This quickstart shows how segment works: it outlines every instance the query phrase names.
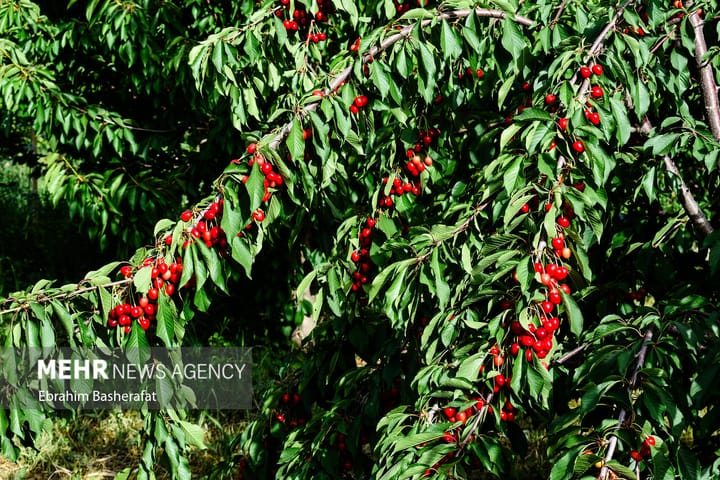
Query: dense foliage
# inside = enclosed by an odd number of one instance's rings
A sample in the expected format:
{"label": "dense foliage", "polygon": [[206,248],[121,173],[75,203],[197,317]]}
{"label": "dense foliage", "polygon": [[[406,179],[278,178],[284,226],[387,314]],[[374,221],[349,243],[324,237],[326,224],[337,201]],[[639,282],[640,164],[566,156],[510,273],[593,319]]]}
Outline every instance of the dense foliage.
{"label": "dense foliage", "polygon": [[[103,345],[139,348],[207,343],[273,345],[278,370],[256,387],[258,409],[215,471],[216,478],[599,478],[710,479],[720,475],[719,365],[720,237],[713,229],[720,200],[718,193],[717,2],[639,1],[436,3],[383,0],[70,2],[70,6],[0,0],[0,77],[4,154],[40,178],[40,201],[62,212],[96,244],[120,258],[63,287],[43,280],[0,301],[4,345]],[[202,431],[183,411],[143,412],[145,448],[137,478],[153,478],[161,460],[177,478],[191,478],[187,452],[203,446]],[[56,412],[13,408],[0,411],[1,454],[12,459],[49,424]]]}

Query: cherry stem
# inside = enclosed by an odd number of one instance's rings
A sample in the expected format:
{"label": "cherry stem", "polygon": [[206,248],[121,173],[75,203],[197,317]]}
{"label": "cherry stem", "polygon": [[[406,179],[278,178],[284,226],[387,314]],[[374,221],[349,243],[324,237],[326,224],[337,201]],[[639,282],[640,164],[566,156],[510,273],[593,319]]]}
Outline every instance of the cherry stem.
{"label": "cherry stem", "polygon": [[[631,395],[637,386],[638,373],[643,367],[648,349],[654,336],[652,329],[646,331],[642,341],[642,346],[636,356],[637,360],[628,384],[627,389]],[[606,464],[612,460],[617,445],[618,439],[617,435],[612,435],[609,441],[604,463],[598,476],[598,480],[606,480],[609,469]],[[621,428],[626,419],[628,412],[627,408],[622,408],[618,416],[618,428]]]}

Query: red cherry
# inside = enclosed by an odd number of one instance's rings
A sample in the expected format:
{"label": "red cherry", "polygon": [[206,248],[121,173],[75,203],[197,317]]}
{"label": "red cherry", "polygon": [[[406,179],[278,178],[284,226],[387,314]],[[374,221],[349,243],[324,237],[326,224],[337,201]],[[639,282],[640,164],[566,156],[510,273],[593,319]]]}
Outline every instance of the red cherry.
{"label": "red cherry", "polygon": [[257,209],[252,215],[253,219],[257,222],[263,222],[265,218],[265,214],[262,209]]}
{"label": "red cherry", "polygon": [[531,349],[527,349],[525,352],[526,361],[529,363],[531,363],[533,358],[533,352]]}
{"label": "red cherry", "polygon": [[564,217],[559,217],[557,220],[557,224],[563,228],[568,228],[570,225],[570,220],[566,217],[562,216]]}
{"label": "red cherry", "polygon": [[602,66],[598,64],[594,64],[591,69],[593,74],[600,76],[603,74],[603,68]]}
{"label": "red cherry", "polygon": [[600,124],[600,117],[598,113],[596,112],[592,112],[589,116],[589,120],[592,124],[596,126]]}
{"label": "red cherry", "polygon": [[447,443],[455,443],[455,438],[453,434],[449,432],[445,432],[443,436],[444,441]]}
{"label": "red cherry", "polygon": [[353,251],[351,255],[351,259],[353,263],[358,263],[360,259],[360,255],[357,251]]}
{"label": "red cherry", "polygon": [[568,122],[569,122],[567,118],[564,117],[559,119],[558,124],[561,130],[566,131],[568,126]]}
{"label": "red cherry", "polygon": [[656,441],[654,437],[653,436],[649,436],[644,440],[644,444],[645,444],[652,447],[656,445]]}
{"label": "red cherry", "polygon": [[165,287],[165,292],[168,296],[172,296],[175,292],[175,285],[171,283],[168,283]]}
{"label": "red cherry", "polygon": [[247,152],[252,155],[253,155],[256,153],[257,149],[257,144],[255,143],[250,143],[247,148]]}
{"label": "red cherry", "polygon": [[552,239],[551,243],[553,248],[556,249],[560,249],[564,248],[564,239],[563,239],[559,237],[556,237]]}
{"label": "red cherry", "polygon": [[118,320],[113,318],[109,318],[107,323],[109,328],[116,328],[118,325]]}
{"label": "red cherry", "polygon": [[350,112],[354,114],[358,114],[359,110],[357,106],[355,104],[351,104],[349,108]]}
{"label": "red cherry", "polygon": [[637,462],[639,462],[643,460],[643,456],[636,450],[632,450],[630,453],[631,458]]}
{"label": "red cherry", "polygon": [[568,270],[566,266],[561,266],[556,269],[556,272],[554,276],[557,280],[562,280],[566,278],[568,274]]}
{"label": "red cherry", "polygon": [[597,86],[593,86],[591,90],[591,96],[594,98],[601,98],[603,95],[603,91],[601,87],[596,85]]}
{"label": "red cherry", "polygon": [[189,210],[185,210],[181,215],[181,220],[184,222],[189,222],[192,218],[192,212]]}
{"label": "red cherry", "polygon": [[549,298],[550,302],[556,305],[560,304],[562,302],[562,298],[560,292],[557,290],[551,290],[548,295],[548,300]]}
{"label": "red cherry", "polygon": [[159,294],[159,290],[156,288],[151,288],[150,290],[149,288],[147,295],[150,300],[157,300]]}
{"label": "red cherry", "polygon": [[542,301],[541,306],[542,310],[547,314],[549,314],[553,311],[554,307],[553,303],[549,301]]}
{"label": "red cherry", "polygon": [[451,407],[447,407],[445,408],[444,408],[443,412],[447,418],[455,417],[455,416],[457,412],[455,408]]}
{"label": "red cherry", "polygon": [[523,213],[528,213],[530,208],[528,204],[523,204],[521,207],[520,211]]}
{"label": "red cherry", "polygon": [[131,326],[129,325],[125,325],[123,328],[123,330],[125,334],[129,334],[131,331]]}
{"label": "red cherry", "polygon": [[578,153],[583,153],[585,149],[583,142],[579,140],[577,140],[572,144],[572,148]]}
{"label": "red cherry", "polygon": [[464,411],[460,411],[462,412],[458,412],[456,416],[456,421],[458,421],[462,423],[465,423],[467,420],[467,413]]}
{"label": "red cherry", "polygon": [[127,265],[120,267],[120,271],[121,275],[127,278],[131,277],[132,275],[132,267]]}
{"label": "red cherry", "polygon": [[551,105],[556,102],[557,98],[556,95],[552,94],[547,94],[545,97],[545,101],[546,105]]}
{"label": "red cherry", "polygon": [[580,68],[580,74],[583,78],[587,79],[588,78],[592,75],[592,73],[591,69],[585,66],[584,66]]}

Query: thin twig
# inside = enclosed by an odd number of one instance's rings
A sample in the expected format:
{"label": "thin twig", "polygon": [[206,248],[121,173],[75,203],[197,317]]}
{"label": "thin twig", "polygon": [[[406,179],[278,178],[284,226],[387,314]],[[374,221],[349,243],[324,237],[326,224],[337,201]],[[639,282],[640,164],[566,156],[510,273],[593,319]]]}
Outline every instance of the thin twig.
{"label": "thin twig", "polygon": [[584,350],[587,346],[586,344],[582,344],[567,353],[559,359],[553,362],[554,364],[561,365],[563,364],[576,355]]}
{"label": "thin twig", "polygon": [[[653,332],[650,328],[645,334],[642,341],[642,346],[636,356],[637,359],[627,387],[628,391],[631,392],[636,389],[638,375],[644,364],[647,351],[651,343],[653,336]],[[608,470],[607,463],[612,460],[617,445],[618,439],[617,435],[612,435],[609,441],[604,463],[599,474],[598,479],[603,480],[607,479]],[[621,410],[618,416],[618,428],[622,428],[628,414],[628,410],[624,406]]]}
{"label": "thin twig", "polygon": [[556,13],[554,17],[548,26],[551,29],[555,28],[554,27],[558,22],[568,2],[568,0],[563,0],[561,4],[558,8]]}

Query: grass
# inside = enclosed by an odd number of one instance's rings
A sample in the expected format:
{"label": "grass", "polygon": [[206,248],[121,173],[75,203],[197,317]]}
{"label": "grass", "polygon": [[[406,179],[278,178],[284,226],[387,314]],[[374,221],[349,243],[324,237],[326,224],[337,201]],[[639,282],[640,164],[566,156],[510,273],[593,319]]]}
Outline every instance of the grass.
{"label": "grass", "polygon": [[[86,413],[73,418],[57,418],[50,430],[44,432],[35,444],[35,448],[24,447],[18,462],[11,462],[0,456],[0,480],[93,480],[123,478],[130,480],[136,479],[135,469],[141,461],[142,453],[141,430],[143,422],[138,411],[103,411],[95,413]],[[189,457],[193,478],[201,478],[209,474],[215,467],[228,459],[234,452],[227,452],[231,438],[245,425],[245,415],[240,412],[236,414],[226,413],[218,422],[208,421],[201,423],[206,430],[206,444],[208,448],[204,450],[194,450]],[[171,479],[169,471],[157,464],[155,472],[159,480]],[[123,473],[131,473],[128,477]]]}

